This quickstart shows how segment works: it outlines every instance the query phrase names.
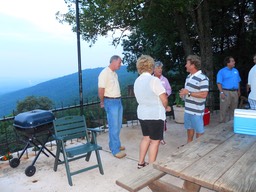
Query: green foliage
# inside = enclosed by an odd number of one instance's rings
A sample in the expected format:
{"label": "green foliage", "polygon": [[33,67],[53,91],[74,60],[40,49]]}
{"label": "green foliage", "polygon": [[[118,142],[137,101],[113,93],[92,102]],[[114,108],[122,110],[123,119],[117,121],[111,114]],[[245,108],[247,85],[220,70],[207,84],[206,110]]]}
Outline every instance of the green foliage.
{"label": "green foliage", "polygon": [[[161,60],[165,65],[166,71],[177,69],[175,64],[183,65],[184,52],[177,28],[180,24],[175,23],[174,14],[178,11],[186,13],[189,7],[193,6],[197,1],[193,0],[189,1],[180,0],[176,1],[158,0],[160,1],[144,1],[140,0],[126,1],[88,0],[90,1],[84,1],[79,5],[82,11],[80,13],[80,28],[83,39],[93,44],[97,39],[98,35],[106,35],[111,31],[114,35],[113,44],[120,43],[122,39],[122,44],[124,48],[124,61],[130,71],[136,71],[135,63],[138,57],[142,54],[149,54],[157,60]],[[75,30],[76,25],[74,5],[74,1],[70,0],[66,1],[69,6],[69,10],[66,14],[57,13],[57,19],[61,22],[66,22],[73,26]]]}
{"label": "green foliage", "polygon": [[40,96],[39,97],[33,96],[28,96],[22,101],[18,101],[17,104],[17,113],[19,113],[33,110],[38,109],[48,110],[52,109],[53,105],[53,103],[49,98]]}
{"label": "green foliage", "polygon": [[179,96],[179,92],[177,92],[175,96],[175,103],[177,107],[184,107],[185,105],[185,103],[183,99]]}
{"label": "green foliage", "polygon": [[135,98],[127,98],[122,100],[123,106],[123,123],[127,123],[127,121],[137,119],[137,108],[138,104]]}
{"label": "green foliage", "polygon": [[[7,121],[1,121],[0,124],[0,156],[5,154],[9,152],[13,152],[16,151],[17,148],[20,148],[20,146],[17,142],[16,144],[16,137],[12,124],[13,124],[13,121],[11,120]],[[15,144],[13,144],[14,142]]]}
{"label": "green foliage", "polygon": [[[164,0],[151,0],[147,1],[137,0],[127,1],[105,0],[89,0],[80,2],[80,28],[83,39],[93,44],[97,39],[98,35],[107,35],[109,31],[116,37],[113,41],[113,44],[122,43],[125,55],[123,59],[128,66],[128,70],[136,71],[135,63],[138,57],[142,54],[149,54],[157,60],[161,60],[164,64],[164,72],[169,74],[171,79],[175,78],[172,74],[179,74],[183,76],[185,72],[184,70],[185,58],[188,53],[199,54],[202,58],[202,66],[209,75],[210,83],[215,85],[215,79],[217,72],[222,66],[223,58],[228,55],[232,55],[236,57],[236,66],[241,71],[242,81],[242,85],[246,83],[248,72],[253,64],[251,60],[256,48],[255,39],[256,23],[255,25],[256,5],[254,0],[242,1],[231,1],[233,0],[219,1],[177,0],[176,1]],[[69,12],[64,14],[58,13],[57,17],[60,22],[66,22],[73,26],[74,30],[76,26],[74,5],[74,1],[70,0],[65,0],[69,6]],[[175,73],[169,73],[170,71]]]}

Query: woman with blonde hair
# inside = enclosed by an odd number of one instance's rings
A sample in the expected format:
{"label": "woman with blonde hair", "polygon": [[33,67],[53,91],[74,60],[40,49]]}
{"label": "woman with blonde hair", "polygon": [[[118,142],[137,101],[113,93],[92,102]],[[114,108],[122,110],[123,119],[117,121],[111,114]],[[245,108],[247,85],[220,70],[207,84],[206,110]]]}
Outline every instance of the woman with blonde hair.
{"label": "woman with blonde hair", "polygon": [[159,146],[160,142],[163,138],[163,132],[164,122],[166,118],[166,111],[170,111],[170,106],[168,106],[168,100],[165,89],[162,84],[159,78],[152,76],[154,68],[154,61],[152,57],[148,55],[142,55],[137,61],[136,66],[137,70],[140,75],[136,80],[134,84],[134,91],[136,99],[138,103],[137,114],[141,127],[143,137],[140,144],[140,151],[139,156],[138,169],[139,169],[149,164],[145,162],[145,157],[148,151],[148,162],[152,163],[156,160]]}

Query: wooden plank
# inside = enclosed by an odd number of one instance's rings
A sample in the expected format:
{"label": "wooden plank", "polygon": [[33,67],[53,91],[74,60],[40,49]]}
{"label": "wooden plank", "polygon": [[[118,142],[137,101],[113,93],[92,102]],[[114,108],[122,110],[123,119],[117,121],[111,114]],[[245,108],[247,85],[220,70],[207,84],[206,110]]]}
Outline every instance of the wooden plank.
{"label": "wooden plank", "polygon": [[219,131],[233,131],[233,125],[234,123],[232,119],[231,121],[230,121],[226,123],[221,123],[219,124],[215,127],[207,127],[205,130],[205,135],[213,135],[217,133]]}
{"label": "wooden plank", "polygon": [[134,192],[138,191],[143,188],[147,186],[148,186],[148,184],[160,178],[165,175],[165,173],[161,171],[157,170],[153,168],[152,164],[149,164],[149,165],[141,169],[139,169],[133,172],[132,174],[128,175],[125,176],[117,180],[116,183],[118,185],[129,191]]}
{"label": "wooden plank", "polygon": [[234,163],[240,159],[242,155],[244,155],[249,148],[256,142],[256,138],[248,135],[240,135],[236,134],[233,136],[206,155],[181,172],[180,176],[182,179],[190,181],[207,188],[212,189],[214,184]]}
{"label": "wooden plank", "polygon": [[222,124],[212,129],[215,129],[208,133],[207,133],[196,140],[192,142],[187,144],[183,147],[178,149],[178,150],[168,157],[165,161],[161,162],[157,162],[153,164],[154,168],[175,176],[179,177],[180,176],[180,172],[194,163],[214,149],[220,144],[224,142],[227,138],[229,138],[235,134],[231,131],[233,125],[231,121],[230,123],[226,124]]}
{"label": "wooden plank", "polygon": [[149,187],[152,191],[153,192],[189,192],[181,188],[166,182],[161,180],[161,179],[155,181],[150,184],[149,183]]}
{"label": "wooden plank", "polygon": [[239,192],[250,191],[255,191],[256,189],[256,142],[231,168],[214,184],[214,190],[221,191]]}

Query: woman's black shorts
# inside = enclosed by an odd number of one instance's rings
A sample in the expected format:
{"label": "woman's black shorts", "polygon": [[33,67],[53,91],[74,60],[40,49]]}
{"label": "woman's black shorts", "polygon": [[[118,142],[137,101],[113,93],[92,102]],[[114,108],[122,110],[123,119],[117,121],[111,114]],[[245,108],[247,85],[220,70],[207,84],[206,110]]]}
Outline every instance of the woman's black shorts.
{"label": "woman's black shorts", "polygon": [[149,136],[150,139],[155,140],[162,140],[163,138],[164,122],[163,120],[143,120],[139,119],[139,120],[141,127],[143,136]]}

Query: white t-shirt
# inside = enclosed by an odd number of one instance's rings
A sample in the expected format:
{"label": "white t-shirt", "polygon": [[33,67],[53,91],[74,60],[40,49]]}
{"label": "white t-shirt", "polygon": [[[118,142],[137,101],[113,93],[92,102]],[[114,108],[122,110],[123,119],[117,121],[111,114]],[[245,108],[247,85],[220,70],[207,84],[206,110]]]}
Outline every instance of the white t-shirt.
{"label": "white t-shirt", "polygon": [[248,77],[248,84],[250,85],[251,91],[248,98],[253,99],[251,100],[256,100],[256,64],[250,69]]}
{"label": "white t-shirt", "polygon": [[160,99],[159,95],[160,95],[166,92],[159,78],[153,76],[149,73],[143,73],[135,80],[134,87],[134,92],[136,99],[138,103],[137,114],[138,118],[142,120],[165,120],[166,118],[166,112],[161,100]]}

